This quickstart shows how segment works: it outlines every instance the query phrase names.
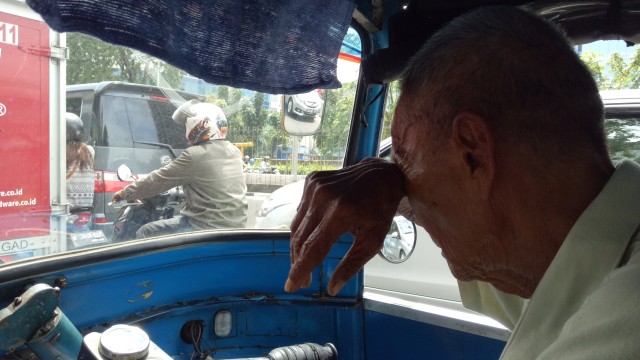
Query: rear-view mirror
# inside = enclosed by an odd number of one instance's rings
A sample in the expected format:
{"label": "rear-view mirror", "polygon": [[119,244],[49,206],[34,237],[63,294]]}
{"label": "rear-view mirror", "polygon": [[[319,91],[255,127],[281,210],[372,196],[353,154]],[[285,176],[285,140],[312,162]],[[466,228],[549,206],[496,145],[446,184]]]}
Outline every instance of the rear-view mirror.
{"label": "rear-view mirror", "polygon": [[326,103],[326,91],[322,89],[317,89],[302,94],[286,95],[282,95],[281,120],[283,129],[290,135],[301,136],[313,135],[319,130]]}

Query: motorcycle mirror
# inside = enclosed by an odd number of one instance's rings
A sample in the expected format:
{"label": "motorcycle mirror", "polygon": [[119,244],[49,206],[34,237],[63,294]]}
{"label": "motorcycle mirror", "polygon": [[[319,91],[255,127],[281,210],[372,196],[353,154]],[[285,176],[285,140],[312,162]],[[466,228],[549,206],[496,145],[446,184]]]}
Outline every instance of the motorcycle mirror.
{"label": "motorcycle mirror", "polygon": [[131,179],[132,179],[132,171],[127,165],[123,164],[118,167],[117,172],[117,176],[120,181],[127,181]]}

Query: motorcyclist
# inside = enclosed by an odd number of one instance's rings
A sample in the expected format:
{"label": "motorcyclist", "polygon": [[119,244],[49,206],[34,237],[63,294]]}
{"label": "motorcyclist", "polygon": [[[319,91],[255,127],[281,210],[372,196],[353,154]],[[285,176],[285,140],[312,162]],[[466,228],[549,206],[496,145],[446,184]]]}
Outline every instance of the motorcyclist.
{"label": "motorcyclist", "polygon": [[84,132],[84,128],[82,120],[75,114],[67,112],[65,117],[66,123],[66,186],[67,200],[72,211],[85,208],[93,207],[95,174],[94,171],[94,149],[83,142]]}
{"label": "motorcyclist", "polygon": [[192,100],[181,105],[173,114],[173,121],[186,126],[186,136],[190,146],[182,152],[180,156],[163,167],[150,173],[143,179],[137,181],[114,194],[113,201],[142,199],[157,195],[179,185],[183,186],[186,202],[178,217],[156,221],[143,225],[136,234],[136,238],[161,235],[184,231],[217,228],[237,228],[246,226],[247,216],[246,184],[243,173],[243,163],[240,150],[225,139],[228,128],[228,122],[222,110],[213,104]]}
{"label": "motorcyclist", "polygon": [[269,172],[269,168],[270,164],[269,162],[270,158],[269,156],[264,156],[262,161],[261,164],[261,171],[262,173],[266,173]]}
{"label": "motorcyclist", "polygon": [[250,158],[247,154],[243,159],[243,168],[245,172],[249,172],[251,167],[250,160]]}

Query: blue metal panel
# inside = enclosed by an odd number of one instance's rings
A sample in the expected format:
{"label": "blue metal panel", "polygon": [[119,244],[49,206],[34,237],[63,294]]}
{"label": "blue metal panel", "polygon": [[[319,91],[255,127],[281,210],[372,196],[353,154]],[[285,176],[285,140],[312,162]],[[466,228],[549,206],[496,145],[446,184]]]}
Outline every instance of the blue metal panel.
{"label": "blue metal panel", "polygon": [[[325,291],[328,280],[327,272],[335,267],[348,246],[348,242],[340,242],[331,250],[329,258],[313,273],[314,280],[310,287],[293,295],[284,293],[283,287],[289,268],[289,241],[286,233],[276,236],[271,233],[211,233],[197,237],[178,236],[123,244],[101,249],[92,249],[59,257],[6,265],[0,271],[0,296],[3,301],[19,295],[28,283],[64,284],[58,305],[75,326],[85,333],[105,330],[108,326],[120,323],[140,325],[163,350],[176,358],[190,358],[193,348],[181,340],[179,335],[182,325],[189,320],[203,320],[206,331],[203,346],[210,347],[225,358],[258,356],[275,347],[310,342],[335,344],[346,359],[364,359],[362,303],[356,296],[362,290],[362,276],[357,277],[349,283],[339,297],[328,297]],[[213,332],[213,316],[223,308],[233,313],[235,330],[228,339],[216,338]]]}
{"label": "blue metal panel", "polygon": [[366,356],[367,360],[410,359],[472,359],[476,360],[491,359],[498,359],[505,345],[503,341],[493,339],[446,328],[393,316],[373,311],[365,311],[366,334],[365,339]]}
{"label": "blue metal panel", "polygon": [[[366,106],[363,110],[363,114],[356,121],[363,122],[364,126],[360,127],[360,133],[357,138],[358,142],[357,158],[376,157],[379,144],[383,118],[385,100],[387,87],[381,85],[369,84],[366,90]],[[364,1],[358,1],[358,9],[362,11],[364,15],[374,23],[377,23],[375,19],[381,15],[384,16],[376,25],[382,25],[382,31],[377,31],[370,34],[371,41],[369,44],[370,52],[374,52],[379,49],[387,48],[389,45],[388,22],[388,15],[398,11],[401,3],[397,2],[385,2],[382,6],[386,7],[384,14],[375,14],[376,10],[373,9],[370,2]],[[363,42],[367,40],[363,38]]]}
{"label": "blue metal panel", "polygon": [[[122,259],[62,272],[70,284],[61,297],[61,307],[70,309],[65,312],[77,326],[84,327],[91,323],[99,322],[155,306],[193,299],[242,294],[269,295],[283,293],[283,285],[289,270],[289,253],[275,252],[273,241],[235,241],[180,248],[169,251],[146,254],[135,259]],[[323,267],[314,270],[312,286],[297,293],[304,296],[321,293],[325,288],[329,278],[321,273],[334,268],[338,260],[330,257],[324,263]],[[340,296],[353,297],[362,286],[362,278],[358,277],[351,281]],[[87,303],[101,310],[99,314],[84,311],[79,303]],[[339,253],[344,244],[338,244],[333,251]],[[85,282],[87,286],[74,286]]]}
{"label": "blue metal panel", "polygon": [[[330,342],[336,345],[341,357],[347,359],[364,359],[362,332],[362,317],[361,304],[334,303],[271,299],[265,299],[258,301],[236,299],[209,304],[192,305],[161,312],[145,314],[144,318],[133,322],[147,331],[153,341],[161,345],[165,351],[174,356],[185,359],[190,357],[194,347],[183,342],[178,335],[183,324],[189,320],[203,320],[205,325],[205,333],[202,347],[211,350],[215,358],[229,358],[259,356],[276,347],[308,342],[323,343]],[[219,310],[230,310],[234,319],[234,331],[231,336],[224,338],[217,337],[213,331],[213,317]],[[286,313],[288,317],[277,317]],[[340,328],[336,324],[344,324]]]}
{"label": "blue metal panel", "polygon": [[363,121],[367,124],[361,128],[360,141],[358,151],[358,158],[361,159],[365,157],[373,157],[377,156],[377,152],[380,141],[380,135],[382,124],[382,116],[384,109],[384,104],[387,86],[371,85],[367,90],[367,105],[364,111],[364,115],[361,121]]}

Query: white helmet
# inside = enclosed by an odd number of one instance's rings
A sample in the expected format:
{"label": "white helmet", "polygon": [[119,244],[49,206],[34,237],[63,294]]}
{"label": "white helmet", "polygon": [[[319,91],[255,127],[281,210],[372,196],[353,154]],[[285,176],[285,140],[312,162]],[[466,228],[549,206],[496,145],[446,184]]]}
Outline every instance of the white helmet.
{"label": "white helmet", "polygon": [[221,108],[211,103],[202,103],[195,99],[186,102],[177,108],[172,117],[175,122],[181,124],[185,124],[186,128],[186,137],[190,144],[195,145],[211,140],[222,139],[226,138],[228,127],[228,122]]}

